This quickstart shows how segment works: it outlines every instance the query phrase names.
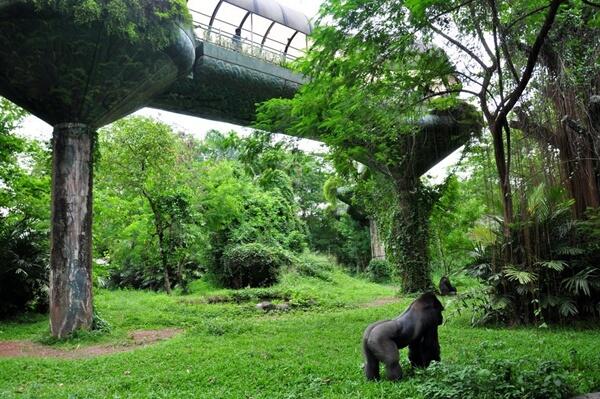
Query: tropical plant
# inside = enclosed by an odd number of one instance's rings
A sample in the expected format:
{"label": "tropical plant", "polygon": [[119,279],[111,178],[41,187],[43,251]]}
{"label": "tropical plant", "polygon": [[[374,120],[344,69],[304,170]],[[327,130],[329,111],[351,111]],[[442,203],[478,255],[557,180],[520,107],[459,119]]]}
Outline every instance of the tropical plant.
{"label": "tropical plant", "polygon": [[485,228],[481,226],[471,237],[480,244],[476,247],[476,260],[467,270],[483,282],[490,301],[482,304],[480,322],[492,321],[516,324],[563,322],[575,319],[600,318],[600,269],[595,266],[600,258],[600,249],[589,230],[598,230],[597,219],[592,217],[584,222],[574,221],[571,209],[574,200],[567,199],[564,190],[559,187],[551,187],[541,184],[530,194],[525,210],[527,217],[511,228],[511,260],[507,263],[503,254],[508,246],[501,231],[502,221],[497,218],[491,219]]}

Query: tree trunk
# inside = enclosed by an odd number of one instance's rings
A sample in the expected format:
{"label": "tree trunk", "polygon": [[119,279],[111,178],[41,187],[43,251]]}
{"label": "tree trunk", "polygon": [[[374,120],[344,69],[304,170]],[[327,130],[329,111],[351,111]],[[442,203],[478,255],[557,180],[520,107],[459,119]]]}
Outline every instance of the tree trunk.
{"label": "tree trunk", "polygon": [[168,262],[167,255],[164,249],[164,232],[162,220],[157,204],[149,194],[149,193],[142,189],[142,193],[148,201],[153,212],[155,228],[158,239],[159,250],[159,254],[161,259],[161,263],[163,267],[164,285],[165,290],[168,295],[171,295],[172,292],[170,278],[168,268]]}
{"label": "tree trunk", "polygon": [[370,236],[371,246],[371,253],[372,259],[385,259],[386,254],[385,252],[385,248],[380,236],[378,227],[376,221],[372,219],[369,219]]}
{"label": "tree trunk", "polygon": [[[503,124],[499,121],[495,121],[491,123],[490,129],[493,139],[495,160],[500,182],[501,193],[502,197],[504,222],[503,225],[504,235],[508,243],[510,243],[511,234],[510,227],[513,221],[513,208],[512,195],[510,181],[510,171],[509,171],[505,156],[505,150],[503,138]],[[506,151],[510,151],[509,147]]]}
{"label": "tree trunk", "polygon": [[429,218],[432,208],[430,199],[423,198],[421,189],[419,190],[420,182],[398,189],[397,194],[398,205],[394,212],[391,229],[391,236],[387,246],[392,259],[397,264],[402,284],[402,288],[405,293],[421,292],[431,290],[433,286],[430,273],[429,238]]}
{"label": "tree trunk", "polygon": [[93,133],[87,125],[71,123],[55,125],[53,136],[53,173],[51,230],[50,319],[51,332],[54,337],[62,338],[79,329],[91,329],[93,316],[92,296],[92,161]]}
{"label": "tree trunk", "polygon": [[162,230],[160,226],[158,221],[156,229],[157,228],[159,243],[159,251],[163,268],[164,274],[164,287],[167,294],[170,295],[172,294],[172,290],[171,285],[168,267],[167,253],[164,250],[164,235]]}

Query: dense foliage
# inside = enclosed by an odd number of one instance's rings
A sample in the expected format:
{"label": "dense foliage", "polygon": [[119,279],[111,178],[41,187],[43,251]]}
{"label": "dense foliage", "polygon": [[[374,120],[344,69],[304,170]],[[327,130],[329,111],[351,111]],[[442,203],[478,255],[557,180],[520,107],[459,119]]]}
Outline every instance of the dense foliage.
{"label": "dense foliage", "polygon": [[[174,133],[168,126],[146,118],[127,118],[100,132],[102,153],[96,172],[94,246],[97,256],[103,259],[96,267],[97,284],[114,286],[172,290],[173,286],[186,291],[189,282],[208,273],[227,286],[263,285],[262,276],[257,283],[251,274],[259,265],[243,267],[224,255],[240,248],[263,248],[266,254],[288,251],[290,255],[310,249],[334,254],[352,270],[362,271],[369,258],[369,238],[364,226],[358,226],[347,214],[335,215],[325,207],[322,186],[330,175],[329,168],[321,156],[306,154],[296,149],[293,142],[275,141],[268,135],[257,133],[245,138],[212,131],[201,141]],[[232,282],[230,272],[233,267],[238,278],[241,269],[249,273],[239,284]],[[299,268],[310,269],[305,262],[296,262]],[[264,283],[274,281],[273,273]]]}
{"label": "dense foliage", "polygon": [[117,285],[128,285],[147,288],[155,288],[162,285],[167,292],[171,292],[172,280],[183,289],[190,278],[197,277],[203,236],[196,223],[197,218],[192,201],[197,186],[192,185],[190,164],[184,161],[192,155],[186,154],[185,142],[177,138],[168,126],[146,118],[130,118],[119,121],[101,133],[103,153],[98,167],[96,211],[95,250],[121,266],[112,270],[113,280]]}
{"label": "dense foliage", "polygon": [[167,47],[174,40],[172,27],[179,21],[191,22],[191,17],[187,8],[187,2],[183,0],[83,0],[29,0],[38,10],[50,10],[79,24],[88,25],[100,23],[108,35],[115,35],[135,43],[147,43],[159,49]]}
{"label": "dense foliage", "polygon": [[48,152],[37,144],[16,136],[14,132],[25,112],[0,97],[0,288],[0,319],[29,309],[43,311],[47,310],[47,293],[49,266],[48,261],[49,248],[48,243],[49,205],[50,196]]}
{"label": "dense foliage", "polygon": [[[426,49],[414,34],[414,27],[409,23],[411,11],[398,2],[380,1],[374,3],[329,1],[322,8],[324,24],[313,35],[314,44],[299,65],[300,72],[311,78],[293,99],[274,99],[260,106],[257,126],[268,130],[283,131],[303,137],[318,138],[329,145],[337,171],[345,178],[355,180],[357,184],[370,186],[370,197],[379,197],[377,201],[370,201],[369,215],[382,226],[390,260],[394,263],[404,291],[415,292],[431,288],[428,220],[433,206],[437,199],[436,189],[424,186],[419,177],[479,130],[479,116],[474,108],[450,96],[440,101],[431,98],[432,87],[440,86],[450,89],[456,85],[451,78],[453,67],[444,51],[430,46]],[[377,24],[378,20],[393,19],[393,24]],[[356,163],[361,163],[369,169],[365,174]]]}
{"label": "dense foliage", "polygon": [[[429,262],[443,274],[451,273],[472,262],[473,240],[470,231],[492,230],[503,235],[487,247],[489,270],[485,280],[490,306],[505,306],[509,315],[499,318],[508,323],[563,320],[566,314],[586,318],[599,316],[593,290],[599,284],[594,245],[588,245],[589,233],[581,233],[574,225],[594,223],[586,209],[600,207],[597,138],[600,129],[598,83],[598,35],[600,7],[591,1],[534,1],[365,1],[327,0],[320,11],[323,23],[315,32],[313,46],[298,66],[312,80],[291,100],[271,100],[259,110],[259,126],[322,139],[331,146],[337,172],[357,181],[368,215],[376,218],[387,244],[388,257],[395,263],[405,291],[421,290],[430,286]],[[418,168],[431,147],[438,149],[441,144],[429,136],[428,146],[419,147],[419,130],[407,122],[423,116],[456,109],[456,94],[477,105],[488,133],[468,149],[473,161],[458,180],[452,177],[437,188],[421,177],[428,170]],[[572,219],[548,222],[535,215],[540,209],[527,207],[541,197],[548,203],[556,202],[551,193],[558,190],[568,194],[559,201],[576,214]],[[357,172],[356,161],[366,165],[370,172],[366,180]],[[582,244],[568,255],[544,248],[573,248],[575,241]],[[476,115],[467,110],[467,120],[477,121]],[[477,144],[485,147],[484,157],[476,148]],[[555,259],[567,265],[557,270]],[[524,285],[524,273],[532,278]]]}

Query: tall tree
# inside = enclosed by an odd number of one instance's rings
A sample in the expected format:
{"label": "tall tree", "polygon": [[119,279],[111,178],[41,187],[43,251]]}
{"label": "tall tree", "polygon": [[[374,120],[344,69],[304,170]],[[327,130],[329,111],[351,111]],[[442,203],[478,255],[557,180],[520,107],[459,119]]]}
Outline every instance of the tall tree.
{"label": "tall tree", "polygon": [[453,69],[444,52],[432,46],[426,47],[413,36],[414,28],[410,21],[410,10],[398,2],[384,1],[328,1],[323,9],[331,23],[318,29],[313,38],[314,44],[299,68],[310,79],[293,100],[274,100],[261,107],[258,118],[258,127],[321,140],[333,149],[333,160],[342,175],[357,175],[356,160],[371,169],[378,191],[390,194],[390,201],[378,202],[388,222],[387,246],[398,267],[404,290],[411,293],[431,288],[428,246],[428,218],[438,193],[422,184],[420,176],[442,159],[465,143],[479,128],[479,117],[471,107],[451,97],[438,101],[429,99],[434,87],[453,87],[456,83],[451,77]]}
{"label": "tall tree", "polygon": [[138,196],[144,199],[151,209],[153,226],[158,243],[158,248],[164,279],[164,288],[167,293],[171,293],[174,274],[178,269],[173,258],[178,248],[185,244],[183,237],[185,225],[191,223],[193,214],[189,198],[191,186],[182,182],[190,183],[191,179],[186,179],[187,170],[185,164],[181,162],[182,144],[169,126],[149,118],[132,117],[121,120],[103,131],[106,136],[102,143],[103,151],[100,167],[99,184],[110,186],[124,196]]}
{"label": "tall tree", "polygon": [[[587,208],[596,208],[600,206],[600,118],[600,43],[597,39],[600,32],[600,6],[595,7],[589,2],[574,2],[567,13],[558,16],[555,26],[541,50],[540,58],[541,68],[533,80],[533,93],[526,102],[516,109],[510,124],[542,144],[558,150],[562,182],[574,200],[574,215],[580,219],[584,218]],[[519,51],[526,51],[518,37],[512,37],[509,45]],[[526,35],[527,26],[523,20],[518,23]]]}

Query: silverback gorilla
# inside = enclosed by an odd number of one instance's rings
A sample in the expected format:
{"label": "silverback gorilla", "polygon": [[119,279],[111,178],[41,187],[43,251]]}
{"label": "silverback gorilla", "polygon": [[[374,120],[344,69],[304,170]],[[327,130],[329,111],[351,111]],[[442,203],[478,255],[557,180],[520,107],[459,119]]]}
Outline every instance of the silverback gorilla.
{"label": "silverback gorilla", "polygon": [[382,362],[385,366],[387,379],[394,381],[398,380],[403,376],[399,362],[399,349],[409,346],[409,359],[413,367],[427,367],[433,360],[440,361],[440,348],[438,338],[438,327],[443,321],[442,312],[444,307],[433,293],[425,293],[413,302],[403,314],[392,320],[385,320],[376,322],[368,326],[364,332],[362,344],[365,363],[364,369],[367,380],[376,380],[380,379],[379,363]]}

